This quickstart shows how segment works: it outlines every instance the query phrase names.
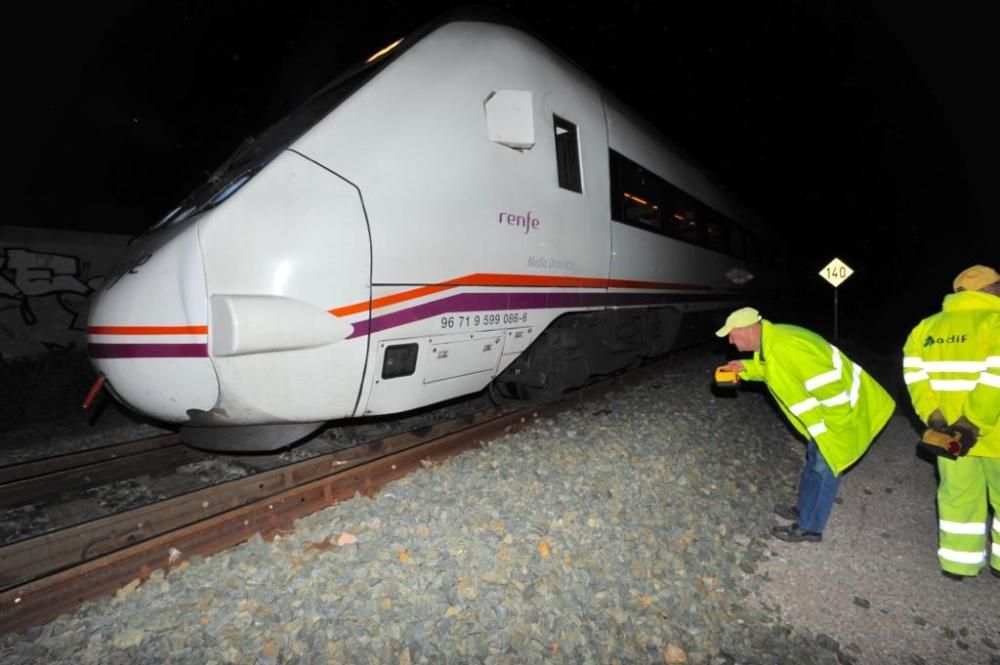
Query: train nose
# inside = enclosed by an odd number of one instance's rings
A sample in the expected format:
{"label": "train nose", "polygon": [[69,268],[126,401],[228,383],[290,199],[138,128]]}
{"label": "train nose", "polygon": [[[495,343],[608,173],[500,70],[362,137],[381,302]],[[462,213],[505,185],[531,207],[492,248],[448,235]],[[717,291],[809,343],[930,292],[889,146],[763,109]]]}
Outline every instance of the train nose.
{"label": "train nose", "polygon": [[187,422],[190,409],[209,410],[215,405],[219,394],[219,386],[208,352],[208,306],[204,268],[196,220],[160,231],[146,242],[135,246],[126,259],[109,274],[91,304],[88,322],[88,352],[95,369],[104,374],[115,396],[135,410],[166,422]]}

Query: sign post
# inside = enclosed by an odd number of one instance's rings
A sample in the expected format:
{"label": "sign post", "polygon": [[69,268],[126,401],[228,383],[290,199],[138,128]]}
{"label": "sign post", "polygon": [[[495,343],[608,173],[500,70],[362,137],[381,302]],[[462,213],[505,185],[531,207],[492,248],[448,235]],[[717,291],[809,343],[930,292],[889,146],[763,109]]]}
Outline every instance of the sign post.
{"label": "sign post", "polygon": [[838,294],[837,287],[849,277],[853,274],[853,270],[838,258],[835,258],[822,269],[818,274],[831,284],[834,288],[834,340],[838,340]]}

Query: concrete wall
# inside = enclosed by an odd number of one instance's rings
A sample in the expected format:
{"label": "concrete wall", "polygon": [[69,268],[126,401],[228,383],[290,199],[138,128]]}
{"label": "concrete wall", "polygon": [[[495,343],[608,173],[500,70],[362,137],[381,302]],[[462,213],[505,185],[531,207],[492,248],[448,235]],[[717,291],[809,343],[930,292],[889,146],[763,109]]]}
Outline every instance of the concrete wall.
{"label": "concrete wall", "polygon": [[65,349],[84,349],[87,308],[90,296],[106,274],[125,251],[130,236],[8,226],[0,226],[0,363]]}

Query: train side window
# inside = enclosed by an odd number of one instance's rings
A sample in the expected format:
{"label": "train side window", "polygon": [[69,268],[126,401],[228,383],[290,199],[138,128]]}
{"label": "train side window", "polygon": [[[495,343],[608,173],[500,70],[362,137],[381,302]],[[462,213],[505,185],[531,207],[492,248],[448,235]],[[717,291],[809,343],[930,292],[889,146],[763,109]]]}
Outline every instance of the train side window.
{"label": "train side window", "polygon": [[660,208],[656,201],[627,191],[623,195],[625,202],[625,217],[628,222],[641,226],[656,230],[662,229],[662,222],[660,214]]}
{"label": "train side window", "polygon": [[705,235],[705,220],[702,214],[704,206],[694,198],[670,183],[665,183],[667,195],[666,203],[667,209],[666,215],[667,219],[666,235],[682,241],[701,246],[707,246]]}
{"label": "train side window", "polygon": [[572,191],[582,193],[582,183],[579,152],[578,134],[576,125],[554,115],[553,118],[558,178],[559,187]]}
{"label": "train side window", "polygon": [[713,250],[720,252],[727,253],[730,247],[729,236],[729,226],[726,221],[709,209],[707,216],[707,222],[706,227],[708,247]]}
{"label": "train side window", "polygon": [[696,245],[702,246],[706,245],[704,234],[705,229],[696,206],[684,201],[675,207],[667,234],[672,237]]}
{"label": "train side window", "polygon": [[609,160],[611,204],[611,219],[705,248],[724,253],[732,251],[741,255],[744,249],[740,230],[729,218],[678,187],[614,150],[609,148]]}
{"label": "train side window", "polygon": [[653,231],[662,232],[661,208],[660,203],[662,197],[663,181],[654,174],[610,149],[609,154],[611,178],[611,209],[612,219]]}

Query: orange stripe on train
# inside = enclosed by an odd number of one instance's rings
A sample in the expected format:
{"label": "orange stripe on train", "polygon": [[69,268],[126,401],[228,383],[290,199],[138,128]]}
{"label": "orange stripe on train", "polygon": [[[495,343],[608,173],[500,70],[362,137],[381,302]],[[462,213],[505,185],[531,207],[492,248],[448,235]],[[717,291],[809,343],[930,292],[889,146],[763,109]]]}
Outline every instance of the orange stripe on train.
{"label": "orange stripe on train", "polygon": [[[598,278],[536,275],[475,273],[434,285],[421,287],[378,298],[371,301],[372,310],[408,301],[460,286],[479,286],[483,287],[498,286],[584,288],[627,288],[687,290],[709,291],[710,287],[702,285]],[[335,316],[346,316],[367,310],[369,305],[367,300],[328,311]]]}
{"label": "orange stripe on train", "polygon": [[93,335],[181,335],[185,334],[196,335],[208,335],[208,325],[199,325],[187,326],[91,326],[87,327],[87,333]]}

